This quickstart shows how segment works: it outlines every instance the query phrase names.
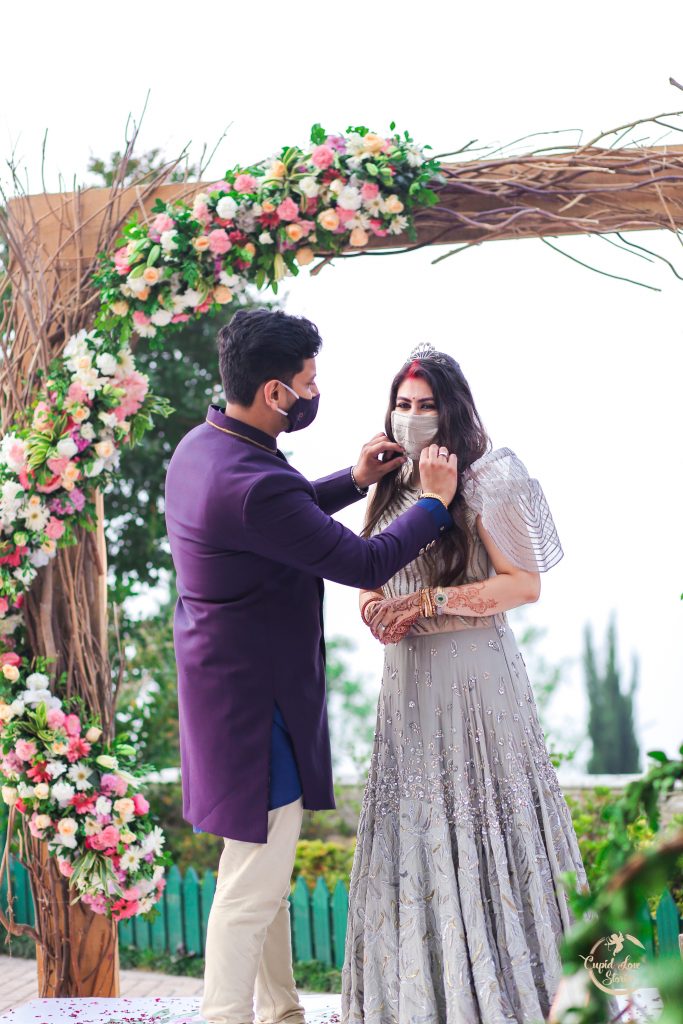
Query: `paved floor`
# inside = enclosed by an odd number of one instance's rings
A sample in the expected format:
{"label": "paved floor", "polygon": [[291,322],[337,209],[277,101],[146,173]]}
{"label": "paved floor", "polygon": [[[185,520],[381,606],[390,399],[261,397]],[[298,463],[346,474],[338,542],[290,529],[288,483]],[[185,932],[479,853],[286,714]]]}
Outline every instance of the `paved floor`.
{"label": "paved floor", "polygon": [[[202,979],[133,970],[121,970],[120,975],[121,996],[126,998],[133,997],[197,997],[201,995],[203,984]],[[0,1015],[38,997],[36,966],[35,960],[1,955],[0,960]]]}

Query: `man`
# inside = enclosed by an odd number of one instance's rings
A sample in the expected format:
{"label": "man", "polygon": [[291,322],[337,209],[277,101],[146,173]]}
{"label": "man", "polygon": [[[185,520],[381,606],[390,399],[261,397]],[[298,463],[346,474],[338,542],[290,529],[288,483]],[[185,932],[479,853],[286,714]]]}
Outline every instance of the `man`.
{"label": "man", "polygon": [[179,680],[179,713],[184,817],[197,828],[225,837],[208,928],[203,1016],[213,1024],[245,1024],[252,1021],[255,997],[258,1022],[304,1022],[292,975],[288,892],[303,809],[331,809],[334,803],[326,707],[321,577],[359,588],[377,588],[453,525],[447,507],[456,491],[456,458],[434,446],[422,453],[421,468],[424,491],[430,493],[380,535],[365,541],[329,517],[366,493],[369,485],[404,462],[402,449],[382,434],[364,446],[358,464],[311,484],[277,450],[277,434],[305,427],[314,419],[318,402],[315,359],[322,342],[313,323],[278,311],[239,311],[218,336],[220,372],[227,400],[225,412],[211,405],[205,422],[186,434],[171,458],[166,485],[166,521],[177,578],[178,600],[173,628]]}

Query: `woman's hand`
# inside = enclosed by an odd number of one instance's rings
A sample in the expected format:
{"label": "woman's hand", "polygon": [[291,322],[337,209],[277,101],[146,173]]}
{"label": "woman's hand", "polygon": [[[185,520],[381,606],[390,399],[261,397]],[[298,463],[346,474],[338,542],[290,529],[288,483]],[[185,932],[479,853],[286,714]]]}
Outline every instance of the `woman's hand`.
{"label": "woman's hand", "polygon": [[420,597],[419,592],[399,597],[386,599],[374,604],[369,613],[369,625],[372,633],[382,644],[397,643],[407,634],[414,623],[421,616]]}

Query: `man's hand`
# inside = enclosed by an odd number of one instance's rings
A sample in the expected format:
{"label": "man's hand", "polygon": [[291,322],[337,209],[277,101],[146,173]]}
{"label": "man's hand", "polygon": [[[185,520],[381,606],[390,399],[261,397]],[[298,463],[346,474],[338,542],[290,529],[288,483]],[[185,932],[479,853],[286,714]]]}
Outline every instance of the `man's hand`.
{"label": "man's hand", "polygon": [[458,476],[457,456],[453,453],[449,454],[448,449],[443,446],[433,444],[421,451],[419,466],[422,491],[438,494],[444,501],[446,505],[450,505],[456,493]]}
{"label": "man's hand", "polygon": [[[367,443],[363,447],[358,461],[353,469],[354,477],[359,487],[367,487],[377,482],[386,475],[404,464],[407,460],[402,446],[389,440],[385,432],[376,435]],[[379,456],[383,453],[383,461],[379,461]]]}

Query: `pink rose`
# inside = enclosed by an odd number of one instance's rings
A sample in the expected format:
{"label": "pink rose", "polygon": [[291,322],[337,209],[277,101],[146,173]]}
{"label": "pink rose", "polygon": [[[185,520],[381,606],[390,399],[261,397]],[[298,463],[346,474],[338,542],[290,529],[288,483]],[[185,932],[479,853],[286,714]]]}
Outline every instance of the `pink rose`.
{"label": "pink rose", "polygon": [[282,221],[294,221],[298,219],[299,215],[299,209],[296,203],[292,199],[288,197],[280,203],[277,209],[277,213]]}
{"label": "pink rose", "polygon": [[70,403],[80,404],[86,401],[88,396],[87,392],[79,382],[73,382],[70,386],[67,392],[67,401]]}
{"label": "pink rose", "polygon": [[190,316],[187,314],[181,313],[183,314],[175,314],[172,319],[171,323],[182,323],[190,321]]}
{"label": "pink rose", "polygon": [[48,481],[43,484],[37,484],[36,489],[41,493],[51,493],[61,487],[61,474],[54,474]]}
{"label": "pink rose", "polygon": [[377,219],[371,219],[370,224],[373,234],[378,237],[385,237],[388,235],[388,231],[382,227],[382,222]]}
{"label": "pink rose", "polygon": [[257,182],[255,176],[248,174],[241,174],[236,177],[234,184],[234,189],[241,193],[246,193],[255,192],[257,187]]}
{"label": "pink rose", "polygon": [[73,714],[69,714],[65,716],[64,727],[66,732],[69,737],[76,737],[80,736],[81,728],[81,722],[77,715]]}
{"label": "pink rose", "polygon": [[130,271],[130,266],[128,262],[129,256],[128,246],[124,246],[117,250],[113,257],[114,261],[115,267],[119,275],[126,276]]}
{"label": "pink rose", "polygon": [[144,312],[140,311],[135,311],[133,315],[133,319],[134,323],[138,326],[146,326],[150,324],[150,319]]}
{"label": "pink rose", "polygon": [[51,539],[57,540],[63,535],[65,528],[63,521],[53,516],[51,516],[45,529],[46,535]]}
{"label": "pink rose", "polygon": [[149,387],[148,378],[134,370],[130,375],[123,380],[119,382],[119,386],[125,390],[126,394],[119,407],[125,418],[137,412],[141,406]]}
{"label": "pink rose", "polygon": [[334,151],[330,146],[323,144],[315,147],[312,152],[311,159],[314,165],[321,169],[326,169],[330,167],[334,159]]}
{"label": "pink rose", "polygon": [[152,224],[152,229],[160,234],[175,228],[175,222],[168,214],[160,213],[155,218]]}
{"label": "pink rose", "polygon": [[367,201],[375,199],[379,194],[379,186],[375,183],[365,182],[361,188],[361,195],[362,199]]}
{"label": "pink rose", "polygon": [[59,870],[62,875],[68,878],[72,876],[74,869],[71,863],[67,859],[58,858],[57,861]]}
{"label": "pink rose", "polygon": [[148,800],[140,793],[136,793],[133,797],[133,801],[136,815],[144,815],[149,811],[150,807]]}
{"label": "pink rose", "polygon": [[53,473],[61,476],[69,463],[69,459],[65,457],[60,458],[51,458],[47,460],[47,465]]}
{"label": "pink rose", "polygon": [[219,255],[227,252],[232,248],[232,244],[225,230],[221,229],[214,229],[208,234],[209,242],[209,247],[212,252]]}
{"label": "pink rose", "polygon": [[119,796],[123,796],[127,790],[128,786],[125,780],[113,774],[105,773],[101,777],[101,788],[102,792],[109,796],[114,795]]}
{"label": "pink rose", "polygon": [[49,730],[55,730],[61,728],[64,724],[66,717],[65,713],[60,708],[51,708],[47,714],[47,722]]}
{"label": "pink rose", "polygon": [[21,657],[13,651],[8,651],[0,655],[0,666],[8,665],[12,665],[16,667],[20,666],[21,662]]}
{"label": "pink rose", "polygon": [[120,841],[120,834],[118,829],[113,825],[108,825],[100,833],[90,836],[87,844],[92,849],[99,851],[104,851],[108,849],[114,849]]}
{"label": "pink rose", "polygon": [[337,206],[336,211],[339,217],[339,220],[344,224],[348,221],[352,219],[356,216],[356,211],[346,209]]}
{"label": "pink rose", "polygon": [[35,755],[37,751],[36,745],[33,741],[29,741],[20,739],[15,743],[15,751],[17,756],[23,761],[30,761]]}
{"label": "pink rose", "polygon": [[5,616],[9,608],[9,604],[6,598],[0,596],[0,616]]}
{"label": "pink rose", "polygon": [[107,908],[106,899],[102,894],[93,895],[91,894],[84,894],[81,898],[82,902],[88,906],[95,914],[105,914]]}

